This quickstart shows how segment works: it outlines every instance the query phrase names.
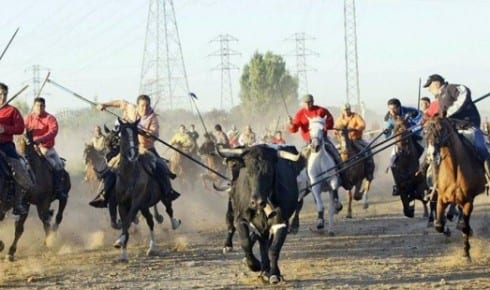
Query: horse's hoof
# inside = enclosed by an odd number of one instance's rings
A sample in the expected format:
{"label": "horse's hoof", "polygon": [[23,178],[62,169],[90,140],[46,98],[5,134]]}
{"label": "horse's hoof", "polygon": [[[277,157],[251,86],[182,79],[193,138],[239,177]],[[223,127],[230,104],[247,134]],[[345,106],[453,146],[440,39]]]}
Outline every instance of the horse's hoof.
{"label": "horse's hoof", "polygon": [[299,227],[295,226],[294,227],[290,227],[288,231],[288,233],[296,235],[298,233],[299,229]]}
{"label": "horse's hoof", "polygon": [[124,235],[121,235],[116,241],[113,245],[116,249],[117,249],[121,248],[124,244],[126,239]]}
{"label": "horse's hoof", "polygon": [[450,237],[451,236],[451,232],[449,228],[447,226],[443,233],[445,236]]}
{"label": "horse's hoof", "polygon": [[116,229],[114,230],[118,230],[122,229],[122,223],[120,222],[111,222],[111,228]]}
{"label": "horse's hoof", "polygon": [[336,201],[335,204],[335,214],[338,214],[343,208],[343,206],[341,202],[340,201]]}
{"label": "horse's hoof", "polygon": [[3,251],[3,250],[5,246],[4,242],[2,241],[0,241],[0,252]]}
{"label": "horse's hoof", "polygon": [[172,226],[172,229],[175,230],[180,227],[181,224],[181,220],[179,219],[172,218],[171,222]]}
{"label": "horse's hoof", "polygon": [[229,253],[233,251],[233,247],[231,246],[225,246],[223,249],[223,254],[225,254]]}
{"label": "horse's hoof", "polygon": [[269,283],[272,284],[276,284],[280,282],[281,282],[282,278],[280,276],[276,275],[271,275],[269,278]]}
{"label": "horse's hoof", "polygon": [[368,209],[369,208],[369,204],[367,203],[366,203],[363,205],[363,209]]}
{"label": "horse's hoof", "polygon": [[51,227],[51,231],[54,232],[56,232],[58,230],[59,226],[59,224],[58,223],[54,223]]}
{"label": "horse's hoof", "polygon": [[328,233],[328,236],[332,237],[335,236],[334,232],[332,231],[328,231],[327,235]]}
{"label": "horse's hoof", "polygon": [[346,216],[347,219],[351,219],[352,217],[352,213],[350,212],[348,212]]}
{"label": "horse's hoof", "polygon": [[358,193],[354,193],[353,198],[354,200],[358,201],[362,199],[363,195],[363,194],[361,191],[360,193],[356,194]]}
{"label": "horse's hoof", "polygon": [[157,251],[153,249],[148,249],[146,253],[147,256],[158,256],[158,251]]}
{"label": "horse's hoof", "polygon": [[14,262],[15,260],[15,259],[14,255],[7,254],[5,258],[6,260],[10,262]]}
{"label": "horse's hoof", "polygon": [[164,220],[164,217],[161,215],[157,215],[155,216],[155,220],[156,220],[158,224],[162,224]]}

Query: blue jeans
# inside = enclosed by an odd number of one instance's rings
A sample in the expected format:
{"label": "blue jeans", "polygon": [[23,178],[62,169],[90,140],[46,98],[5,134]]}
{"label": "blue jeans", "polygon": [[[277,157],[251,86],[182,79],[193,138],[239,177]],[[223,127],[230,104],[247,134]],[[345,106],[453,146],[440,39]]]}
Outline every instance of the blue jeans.
{"label": "blue jeans", "polygon": [[15,145],[13,142],[9,142],[7,143],[0,143],[0,151],[2,151],[8,157],[17,159],[19,158],[19,154],[18,156]]}

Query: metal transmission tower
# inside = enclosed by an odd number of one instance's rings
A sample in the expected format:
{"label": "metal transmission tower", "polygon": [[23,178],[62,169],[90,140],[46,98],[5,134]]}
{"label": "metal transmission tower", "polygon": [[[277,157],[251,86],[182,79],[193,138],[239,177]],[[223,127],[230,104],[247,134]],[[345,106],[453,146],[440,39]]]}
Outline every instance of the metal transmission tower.
{"label": "metal transmission tower", "polygon": [[221,71],[221,93],[220,104],[222,111],[226,108],[232,108],[234,105],[232,89],[231,70],[239,70],[238,66],[235,65],[230,62],[230,56],[238,55],[241,54],[236,51],[230,49],[230,42],[236,42],[239,40],[234,37],[228,34],[220,35],[210,42],[219,42],[220,48],[209,56],[220,56],[220,64],[215,67]]}
{"label": "metal transmission tower", "polygon": [[364,116],[363,107],[361,104],[360,95],[359,80],[358,63],[357,42],[356,23],[355,0],[344,0],[344,20],[345,50],[346,72],[346,103],[356,102],[357,108],[355,108]]}
{"label": "metal transmission tower", "polygon": [[178,29],[173,2],[172,0],[149,0],[149,4],[146,33],[140,83],[140,93],[149,94],[154,100],[154,107],[158,105],[163,108],[170,109],[187,107],[187,104],[192,107],[188,95],[189,91],[189,86]]}
{"label": "metal transmission tower", "polygon": [[285,40],[291,41],[295,41],[295,51],[294,55],[296,58],[296,69],[297,77],[299,82],[298,87],[298,92],[300,95],[304,94],[309,93],[308,89],[308,85],[307,72],[315,70],[307,65],[307,57],[312,55],[317,56],[319,54],[306,48],[306,41],[313,40],[315,39],[309,36],[304,33],[295,33]]}
{"label": "metal transmission tower", "polygon": [[31,72],[32,74],[31,87],[32,85],[32,97],[36,97],[39,91],[41,82],[41,78],[40,77],[41,71],[49,71],[49,69],[40,65],[33,65],[25,69],[26,72]]}

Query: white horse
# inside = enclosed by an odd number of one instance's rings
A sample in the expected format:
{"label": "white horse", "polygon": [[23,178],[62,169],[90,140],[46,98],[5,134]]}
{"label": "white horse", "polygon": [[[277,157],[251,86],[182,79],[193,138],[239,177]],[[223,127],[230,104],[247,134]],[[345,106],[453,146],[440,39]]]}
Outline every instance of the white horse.
{"label": "white horse", "polygon": [[306,170],[309,178],[310,184],[312,184],[311,190],[314,198],[318,214],[316,226],[318,230],[324,229],[324,220],[323,216],[324,210],[324,205],[321,196],[321,192],[327,192],[329,200],[328,215],[328,234],[333,236],[334,216],[340,207],[334,199],[334,191],[340,187],[338,174],[334,174],[335,161],[325,149],[324,128],[326,118],[316,117],[310,119],[309,120],[309,132],[311,140],[309,147],[310,151],[308,156]]}

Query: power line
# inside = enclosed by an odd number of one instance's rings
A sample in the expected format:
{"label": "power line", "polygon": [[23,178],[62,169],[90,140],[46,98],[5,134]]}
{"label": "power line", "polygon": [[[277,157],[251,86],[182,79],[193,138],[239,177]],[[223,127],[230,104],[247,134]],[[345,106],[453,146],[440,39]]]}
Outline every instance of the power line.
{"label": "power line", "polygon": [[[188,96],[190,90],[183,56],[182,49],[174,7],[172,0],[149,0],[149,4],[146,33],[141,72],[140,87],[140,93],[144,93],[150,95],[154,98],[154,106],[159,105],[167,109],[182,108],[184,107],[185,100],[191,101]],[[192,110],[192,103],[189,103],[190,107]]]}
{"label": "power line", "polygon": [[[33,98],[38,95],[38,94],[40,87],[41,82],[41,78],[40,76],[42,71],[48,71],[49,73],[50,69],[40,65],[33,65],[25,69],[26,72],[31,72],[32,74],[31,86]],[[27,103],[27,97],[26,95],[25,100]]]}
{"label": "power line", "polygon": [[318,56],[319,54],[311,50],[306,47],[306,42],[315,39],[309,36],[303,32],[300,33],[296,33],[290,36],[285,40],[290,41],[295,41],[295,53],[293,54],[296,58],[296,72],[299,83],[298,84],[298,92],[300,95],[304,94],[309,93],[308,87],[308,83],[307,72],[314,70],[314,69],[307,65],[307,56]]}
{"label": "power line", "polygon": [[218,50],[209,55],[212,56],[220,56],[220,64],[214,68],[221,70],[221,81],[220,104],[222,111],[226,108],[230,108],[234,107],[234,104],[232,88],[231,73],[232,70],[239,70],[238,66],[235,65],[230,62],[230,56],[240,55],[240,53],[236,51],[230,49],[230,42],[238,42],[238,39],[228,34],[221,34],[210,42],[219,42],[219,50]]}

